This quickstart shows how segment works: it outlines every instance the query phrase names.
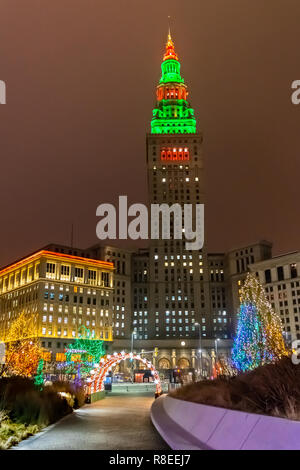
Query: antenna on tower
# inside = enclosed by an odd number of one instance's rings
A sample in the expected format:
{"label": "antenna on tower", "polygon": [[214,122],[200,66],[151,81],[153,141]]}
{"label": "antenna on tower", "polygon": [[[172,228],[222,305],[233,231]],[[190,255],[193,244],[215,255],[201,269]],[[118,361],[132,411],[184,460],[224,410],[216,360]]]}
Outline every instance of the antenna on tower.
{"label": "antenna on tower", "polygon": [[168,19],[168,38],[171,38],[171,30],[170,25],[171,21],[171,17],[169,14]]}

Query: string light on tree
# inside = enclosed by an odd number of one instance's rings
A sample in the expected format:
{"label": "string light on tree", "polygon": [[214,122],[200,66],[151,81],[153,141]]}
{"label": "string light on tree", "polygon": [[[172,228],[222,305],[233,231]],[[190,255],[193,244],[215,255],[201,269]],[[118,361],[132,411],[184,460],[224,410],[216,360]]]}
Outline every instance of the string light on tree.
{"label": "string light on tree", "polygon": [[42,390],[44,383],[44,377],[43,373],[44,361],[43,359],[40,359],[38,365],[35,378],[34,383],[40,391],[41,390]]}
{"label": "string light on tree", "polygon": [[90,370],[94,367],[95,363],[99,363],[101,358],[105,355],[105,349],[103,341],[92,338],[90,331],[82,325],[79,330],[79,336],[75,339],[74,343],[70,344],[66,351],[66,362],[61,366],[66,367],[65,373],[76,373],[77,375],[78,383],[81,382],[81,377],[89,374]]}
{"label": "string light on tree", "polygon": [[43,353],[38,340],[37,333],[36,316],[32,315],[28,315],[24,312],[22,312],[17,319],[13,321],[5,338],[6,347],[5,364],[5,373],[8,374],[19,375],[27,377],[32,377],[36,372],[38,365]]}
{"label": "string light on tree", "polygon": [[274,362],[287,354],[283,339],[281,321],[279,317],[274,311],[265,294],[264,288],[256,278],[254,274],[249,273],[241,292],[241,301],[237,333],[234,343],[232,354],[232,358],[233,364],[237,370],[242,371],[251,370],[266,363]]}

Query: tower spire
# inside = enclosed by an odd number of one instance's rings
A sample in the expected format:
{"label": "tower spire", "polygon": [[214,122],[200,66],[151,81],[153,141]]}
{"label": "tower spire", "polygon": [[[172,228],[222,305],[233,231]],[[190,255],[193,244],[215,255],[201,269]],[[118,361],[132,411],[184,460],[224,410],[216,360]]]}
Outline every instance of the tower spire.
{"label": "tower spire", "polygon": [[180,63],[176,54],[169,26],[168,33],[168,38],[165,52],[161,66],[162,74],[156,92],[157,101],[153,112],[153,116],[151,122],[151,133],[156,134],[191,134],[196,133],[196,120],[194,115],[194,111],[191,107],[187,99],[188,91],[180,72]]}
{"label": "tower spire", "polygon": [[170,22],[170,18],[172,17],[168,16],[168,40],[171,40],[171,33]]}
{"label": "tower spire", "polygon": [[163,61],[170,60],[177,60],[178,62],[178,57],[175,51],[175,49],[174,44],[172,39],[170,30],[170,26],[169,25],[168,32],[168,36],[166,46],[166,50],[163,59]]}

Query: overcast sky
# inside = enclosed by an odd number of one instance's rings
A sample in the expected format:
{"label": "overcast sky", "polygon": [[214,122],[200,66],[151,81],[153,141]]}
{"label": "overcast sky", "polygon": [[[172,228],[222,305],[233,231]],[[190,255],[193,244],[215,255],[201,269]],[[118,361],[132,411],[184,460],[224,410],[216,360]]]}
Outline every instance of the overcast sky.
{"label": "overcast sky", "polygon": [[206,175],[206,221],[208,230],[207,243],[210,251],[222,251],[264,238],[274,241],[274,253],[298,250],[300,246],[299,199],[300,148],[300,107],[291,103],[291,82],[300,78],[300,0],[155,0],[151,2],[144,0],[0,0],[0,78],[7,84],[7,105],[0,105],[0,150],[1,154],[0,195],[1,224],[0,237],[0,266],[51,242],[69,244],[72,221],[75,227],[75,244],[84,247],[96,242],[96,207],[103,202],[115,202],[119,195],[128,195],[130,202],[147,202],[145,139],[149,129],[156,88],[160,74],[160,66],[167,34],[168,14],[172,17],[172,34],[182,67],[182,74],[189,88],[189,96],[197,118],[198,130],[203,132]]}

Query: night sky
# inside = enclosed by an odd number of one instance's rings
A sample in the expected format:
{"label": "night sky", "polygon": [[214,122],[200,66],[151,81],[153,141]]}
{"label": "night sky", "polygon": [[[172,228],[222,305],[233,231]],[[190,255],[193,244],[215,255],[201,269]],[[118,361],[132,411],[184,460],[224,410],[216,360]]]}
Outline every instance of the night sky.
{"label": "night sky", "polygon": [[189,88],[191,102],[198,120],[198,130],[203,130],[206,173],[208,249],[218,252],[263,239],[273,240],[275,254],[300,249],[299,192],[300,152],[300,107],[291,103],[291,82],[300,78],[300,0],[190,0],[182,1],[110,0],[0,0],[0,78],[7,84],[7,105],[0,105],[0,149],[1,155],[0,190],[1,227],[0,234],[0,266],[52,242],[70,244],[71,223],[74,223],[74,245],[84,247],[96,242],[96,207],[103,202],[115,203],[119,195],[127,194],[130,202],[147,202],[145,140],[149,128],[170,14],[172,34],[182,67],[182,74]]}

